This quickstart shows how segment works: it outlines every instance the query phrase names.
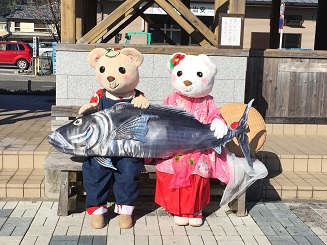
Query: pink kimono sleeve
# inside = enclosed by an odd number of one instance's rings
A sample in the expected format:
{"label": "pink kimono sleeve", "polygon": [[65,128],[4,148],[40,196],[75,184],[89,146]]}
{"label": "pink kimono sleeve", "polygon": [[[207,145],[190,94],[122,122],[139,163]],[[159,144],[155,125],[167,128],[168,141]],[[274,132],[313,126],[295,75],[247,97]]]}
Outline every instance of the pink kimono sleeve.
{"label": "pink kimono sleeve", "polygon": [[208,110],[208,114],[207,118],[206,123],[210,123],[215,119],[220,119],[224,121],[226,123],[222,116],[221,112],[217,106],[216,106],[212,97],[207,101]]}

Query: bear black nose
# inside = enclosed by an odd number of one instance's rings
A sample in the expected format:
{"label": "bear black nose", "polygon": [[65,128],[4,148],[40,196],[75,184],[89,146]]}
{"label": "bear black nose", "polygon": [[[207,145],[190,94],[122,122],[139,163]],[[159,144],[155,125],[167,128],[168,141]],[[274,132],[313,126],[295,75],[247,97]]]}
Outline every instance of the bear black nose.
{"label": "bear black nose", "polygon": [[192,84],[192,82],[188,80],[185,80],[183,83],[187,86],[193,85]]}

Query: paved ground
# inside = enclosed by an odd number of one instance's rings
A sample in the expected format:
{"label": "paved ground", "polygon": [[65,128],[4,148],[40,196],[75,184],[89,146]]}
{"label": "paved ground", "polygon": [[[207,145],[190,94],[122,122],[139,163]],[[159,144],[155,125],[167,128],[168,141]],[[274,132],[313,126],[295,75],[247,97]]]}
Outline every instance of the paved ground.
{"label": "paved ground", "polygon": [[114,215],[111,208],[109,208],[109,223],[105,228],[97,230],[89,228],[89,217],[83,210],[83,203],[80,203],[79,211],[64,217],[57,217],[57,203],[49,201],[1,201],[0,206],[0,241],[3,245],[8,244],[12,245],[19,244],[29,245],[34,244],[49,244],[53,245],[72,244],[92,244],[97,245],[108,244],[127,245],[131,244],[142,245],[152,244],[157,245],[161,244],[165,245],[176,244],[180,245],[187,244],[197,245],[230,244],[310,244],[318,245],[327,243],[326,225],[327,203],[309,203],[297,202],[293,203],[273,202],[248,203],[249,215],[245,217],[237,217],[229,210],[217,210],[217,203],[211,203],[204,211],[206,218],[203,227],[183,227],[173,224],[173,217],[152,202],[140,202],[135,212],[136,223],[133,229],[122,230],[118,226],[118,217]]}
{"label": "paved ground", "polygon": [[[118,229],[118,218],[113,214],[112,207],[110,202],[108,225],[104,229],[96,230],[89,228],[89,216],[85,214],[84,205],[81,201],[77,211],[65,217],[57,217],[57,203],[48,200],[12,201],[6,199],[0,200],[0,243],[13,245],[18,244],[28,245],[33,244],[43,245],[48,244],[56,245],[69,244],[93,244],[97,245],[108,244],[128,245],[133,244],[139,245],[148,244],[158,245],[183,244],[201,245],[224,244],[312,244],[327,244],[327,202],[316,202],[312,201],[302,202],[270,202],[248,203],[249,216],[243,217],[237,217],[229,210],[218,210],[218,202],[212,202],[204,211],[206,219],[203,227],[184,227],[176,226],[173,222],[173,217],[152,202],[153,198],[146,201],[139,200],[135,213],[136,223],[134,229],[124,230]],[[0,125],[6,126],[22,120],[32,120],[38,117],[41,112],[43,117],[49,116],[50,107],[54,102],[53,97],[0,95],[0,115],[7,115],[5,120],[0,120]]]}

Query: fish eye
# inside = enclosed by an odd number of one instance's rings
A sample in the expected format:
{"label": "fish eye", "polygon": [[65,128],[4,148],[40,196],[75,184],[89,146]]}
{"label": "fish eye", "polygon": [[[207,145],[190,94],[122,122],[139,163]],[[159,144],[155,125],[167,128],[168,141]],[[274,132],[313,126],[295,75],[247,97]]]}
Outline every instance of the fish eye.
{"label": "fish eye", "polygon": [[201,72],[197,72],[197,76],[200,77],[204,76],[203,75],[203,73]]}
{"label": "fish eye", "polygon": [[80,118],[76,119],[73,123],[73,125],[78,126],[80,126],[81,125],[83,120],[81,119],[83,118]]}

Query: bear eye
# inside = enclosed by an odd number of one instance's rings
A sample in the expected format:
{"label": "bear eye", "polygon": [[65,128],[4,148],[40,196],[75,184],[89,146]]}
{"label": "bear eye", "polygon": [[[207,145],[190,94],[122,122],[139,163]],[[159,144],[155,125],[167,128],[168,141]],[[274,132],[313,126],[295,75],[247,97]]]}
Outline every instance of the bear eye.
{"label": "bear eye", "polygon": [[200,77],[204,76],[203,75],[203,73],[201,72],[197,72],[197,76]]}
{"label": "bear eye", "polygon": [[82,118],[78,118],[80,119],[76,119],[73,123],[73,125],[78,126],[80,126],[82,123]]}
{"label": "bear eye", "polygon": [[182,71],[178,71],[177,74],[178,77],[182,76],[183,72]]}
{"label": "bear eye", "polygon": [[119,71],[121,74],[125,74],[126,72],[125,68],[123,67],[119,67]]}
{"label": "bear eye", "polygon": [[100,70],[100,73],[104,73],[105,71],[105,67],[103,66],[101,66],[99,70]]}

